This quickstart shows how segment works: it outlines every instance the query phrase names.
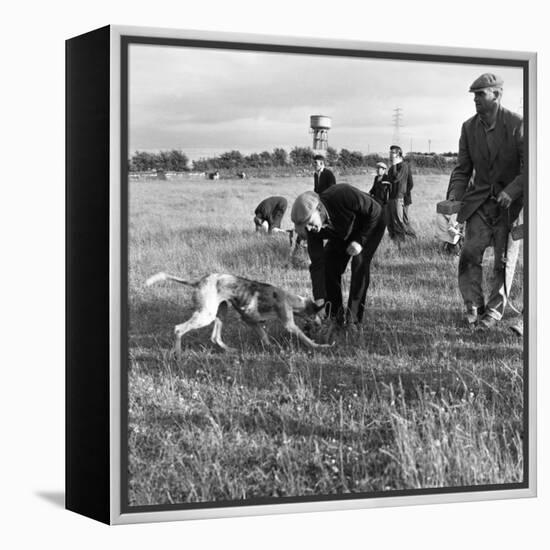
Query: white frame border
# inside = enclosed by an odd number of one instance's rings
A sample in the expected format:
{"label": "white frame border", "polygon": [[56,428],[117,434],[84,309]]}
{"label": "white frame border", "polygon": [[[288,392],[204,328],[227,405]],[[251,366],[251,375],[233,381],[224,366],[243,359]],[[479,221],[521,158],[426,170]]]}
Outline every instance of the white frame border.
{"label": "white frame border", "polygon": [[[537,53],[528,52],[350,41],[204,31],[126,26],[111,26],[110,41],[110,238],[110,370],[110,512],[111,524],[124,524],[248,516],[375,508],[398,506],[525,498],[537,496],[537,440],[537,391],[537,350],[536,345],[537,323],[536,279],[537,267],[537,176],[536,154],[537,117],[536,90]],[[151,512],[121,513],[120,445],[121,345],[120,337],[121,315],[121,264],[121,230],[120,101],[121,84],[120,73],[121,37],[126,35],[157,38],[220,41],[231,43],[250,43],[289,46],[366,50],[379,52],[473,57],[490,57],[500,59],[527,61],[529,70],[528,127],[529,161],[529,270],[529,327],[527,347],[529,359],[529,476],[529,488],[519,489],[463,492],[438,494],[308,502],[204,508],[187,510],[167,510]]]}

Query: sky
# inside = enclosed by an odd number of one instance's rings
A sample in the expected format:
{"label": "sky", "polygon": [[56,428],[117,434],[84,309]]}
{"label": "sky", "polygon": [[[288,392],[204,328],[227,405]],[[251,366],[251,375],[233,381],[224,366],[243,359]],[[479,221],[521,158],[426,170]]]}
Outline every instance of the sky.
{"label": "sky", "polygon": [[386,152],[395,139],[394,114],[400,109],[399,143],[405,151],[439,152],[457,151],[461,124],[475,114],[473,94],[467,92],[471,83],[483,72],[494,72],[504,79],[503,106],[520,113],[522,105],[522,72],[520,68],[482,65],[441,63],[257,52],[132,44],[129,51],[129,151],[180,149],[193,160],[217,151],[239,150],[244,154],[272,149],[313,146],[309,126],[311,114],[331,117],[332,126],[328,134],[328,145],[338,150],[343,148],[363,152]]}

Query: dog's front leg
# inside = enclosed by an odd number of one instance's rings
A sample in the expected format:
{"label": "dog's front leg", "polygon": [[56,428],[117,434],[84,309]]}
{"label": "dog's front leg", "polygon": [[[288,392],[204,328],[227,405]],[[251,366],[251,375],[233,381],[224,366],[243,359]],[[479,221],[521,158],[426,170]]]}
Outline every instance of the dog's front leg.
{"label": "dog's front leg", "polygon": [[265,330],[261,324],[257,323],[249,323],[250,325],[255,331],[259,337],[261,341],[264,346],[269,347],[270,343],[269,338]]}
{"label": "dog's front leg", "polygon": [[216,318],[214,322],[214,327],[211,336],[211,341],[215,344],[222,348],[225,352],[236,352],[239,351],[235,348],[227,346],[221,339],[221,330],[223,323],[219,318]]}
{"label": "dog's front leg", "polygon": [[218,309],[217,315],[214,321],[214,327],[211,336],[211,341],[221,347],[224,351],[229,352],[236,352],[238,349],[227,346],[222,340],[221,337],[221,330],[226,317],[228,307],[226,302],[222,302]]}
{"label": "dog's front leg", "polygon": [[320,344],[315,342],[305,335],[302,331],[293,321],[288,321],[285,325],[286,330],[292,334],[298,337],[301,342],[312,348],[326,348],[331,347],[335,344]]}

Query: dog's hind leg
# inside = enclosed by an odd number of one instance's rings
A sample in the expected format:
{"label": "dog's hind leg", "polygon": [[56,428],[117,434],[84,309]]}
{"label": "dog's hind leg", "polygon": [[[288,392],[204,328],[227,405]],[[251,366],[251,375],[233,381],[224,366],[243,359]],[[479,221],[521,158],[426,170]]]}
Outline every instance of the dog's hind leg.
{"label": "dog's hind leg", "polygon": [[175,356],[179,358],[181,354],[181,339],[187,332],[207,326],[214,321],[216,317],[215,313],[205,309],[194,312],[191,318],[187,321],[181,324],[175,326],[174,330],[175,336],[174,350]]}
{"label": "dog's hind leg", "polygon": [[233,352],[238,351],[235,349],[228,346],[222,341],[221,336],[221,330],[226,318],[228,307],[226,300],[220,303],[214,323],[214,327],[211,336],[211,341],[219,346],[223,349],[228,352]]}

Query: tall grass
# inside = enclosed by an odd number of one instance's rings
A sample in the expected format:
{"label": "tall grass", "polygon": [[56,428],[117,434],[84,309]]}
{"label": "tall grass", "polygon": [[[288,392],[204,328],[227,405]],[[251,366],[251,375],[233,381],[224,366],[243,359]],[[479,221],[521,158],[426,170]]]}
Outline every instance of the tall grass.
{"label": "tall grass", "polygon": [[[267,325],[272,345],[266,349],[232,311],[223,330],[223,340],[240,351],[236,355],[223,354],[209,342],[210,327],[185,335],[183,359],[176,360],[169,356],[173,327],[191,315],[190,291],[168,283],[145,289],[142,282],[159,269],[194,279],[211,272],[227,272],[272,283],[304,295],[310,295],[307,253],[301,249],[295,262],[288,264],[288,244],[284,235],[255,235],[252,220],[254,207],[268,195],[284,195],[291,201],[312,184],[309,178],[245,181],[134,182],[130,186],[129,273],[129,504],[138,505],[343,494],[439,487],[476,486],[523,481],[523,347],[507,327],[508,318],[497,328],[479,334],[461,326],[461,302],[456,283],[457,259],[443,254],[433,234],[435,203],[443,197],[446,183],[441,176],[416,177],[412,216],[419,238],[399,251],[385,236],[375,256],[364,324],[356,331],[335,334],[336,346],[323,352],[306,350],[275,323]],[[512,297],[521,306],[521,265]],[[372,182],[350,176],[348,182],[367,190]],[[288,213],[282,224],[290,228]]]}

